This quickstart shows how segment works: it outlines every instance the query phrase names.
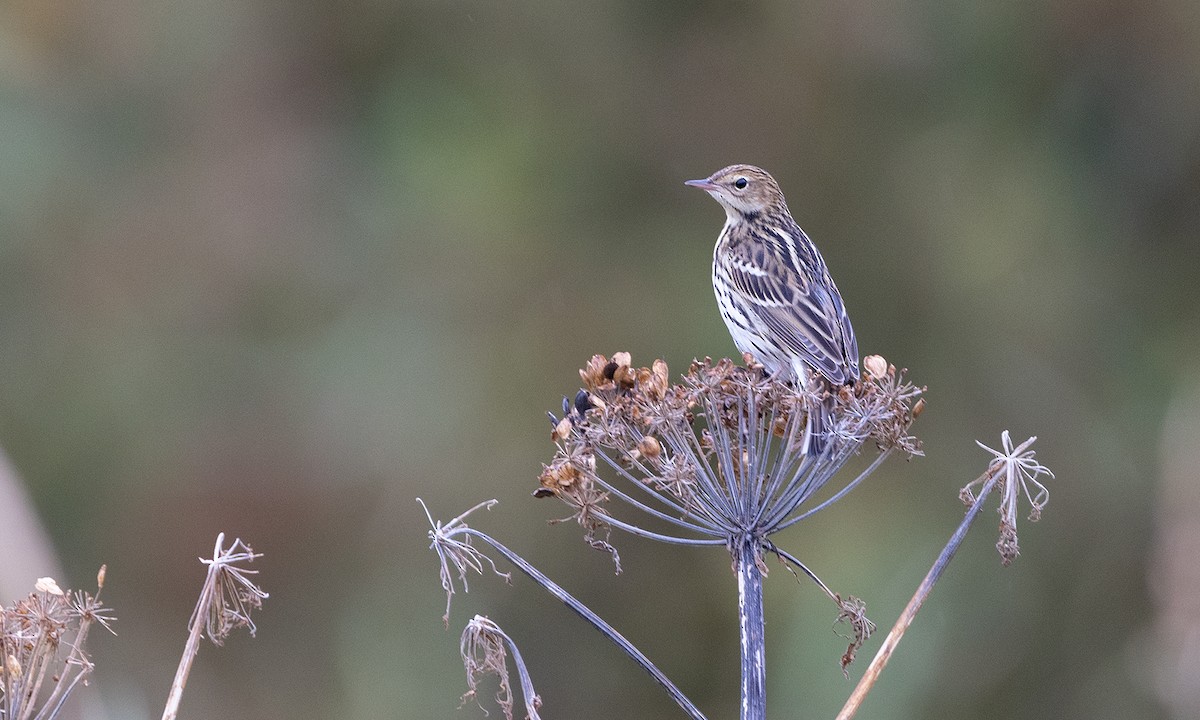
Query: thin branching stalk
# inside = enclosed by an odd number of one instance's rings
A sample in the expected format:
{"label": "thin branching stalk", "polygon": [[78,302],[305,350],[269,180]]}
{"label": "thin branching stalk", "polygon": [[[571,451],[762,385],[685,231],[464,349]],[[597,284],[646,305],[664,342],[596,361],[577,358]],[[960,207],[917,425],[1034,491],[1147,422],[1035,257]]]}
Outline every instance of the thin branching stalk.
{"label": "thin branching stalk", "polygon": [[636,536],[669,544],[696,546],[727,546],[727,541],[722,538],[686,538],[656,533],[616,519],[604,513],[598,513],[598,517],[606,524]]}
{"label": "thin branching stalk", "polygon": [[[178,668],[173,680],[163,714],[163,720],[176,720],[183,693],[194,659],[198,653],[203,627],[201,623],[192,622],[190,626],[189,633]],[[202,593],[195,612],[200,615],[207,614],[212,599],[208,593]]]}
{"label": "thin branching stalk", "polygon": [[593,611],[509,548],[482,532],[463,526],[458,531],[479,539],[487,543],[511,562],[514,566],[555,597],[585,621],[595,628],[616,645],[649,674],[663,688],[688,716],[696,720],[706,720],[704,716],[676,685],[635,646],[614,628]]}
{"label": "thin branching stalk", "polygon": [[250,616],[268,596],[248,577],[258,572],[237,565],[262,557],[239,539],[235,539],[228,548],[224,546],[225,533],[218,533],[211,559],[200,558],[200,562],[208,566],[205,582],[190,620],[188,638],[164,708],[163,720],[173,720],[177,717],[182,695],[202,637],[206,635],[213,644],[220,646],[232,631],[239,627],[247,627],[252,637],[257,629]]}
{"label": "thin branching stalk", "polygon": [[[490,509],[498,503],[494,500],[480,503],[447,523],[436,521],[423,501],[418,498],[431,527],[428,533],[431,543],[430,547],[438,554],[442,586],[447,596],[446,614],[443,619],[448,624],[451,600],[456,591],[455,576],[466,591],[469,572],[482,575],[487,568],[507,581],[510,576],[500,571],[492,558],[480,551],[471,541],[474,537],[492,547],[527,576],[614,643],[666,690],[686,714],[694,720],[704,720],[704,716],[686,696],[635,646],[589,608],[519,555],[487,534],[469,527],[465,519],[472,513],[481,509]],[[472,675],[473,661],[464,656],[468,666],[468,676]]]}

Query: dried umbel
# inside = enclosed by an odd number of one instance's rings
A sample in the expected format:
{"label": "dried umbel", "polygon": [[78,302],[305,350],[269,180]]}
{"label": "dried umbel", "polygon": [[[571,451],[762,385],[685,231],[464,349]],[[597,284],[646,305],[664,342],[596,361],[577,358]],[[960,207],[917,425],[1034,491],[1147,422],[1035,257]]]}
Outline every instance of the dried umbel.
{"label": "dried umbel", "polygon": [[1028,518],[1032,522],[1039,520],[1043,509],[1049,500],[1049,491],[1039,478],[1043,476],[1054,478],[1053,472],[1036,460],[1035,453],[1031,448],[1037,438],[1032,436],[1024,442],[1014,445],[1008,430],[1004,430],[1001,436],[1001,450],[996,450],[977,441],[978,445],[993,456],[988,472],[962,489],[959,496],[967,506],[975,503],[977,499],[975,494],[979,488],[992,481],[998,482],[1003,500],[998,511],[1001,515],[1000,538],[996,546],[1004,566],[1010,565],[1020,553],[1016,529],[1019,501],[1023,495],[1030,505]]}
{"label": "dried umbel", "polygon": [[259,573],[244,566],[262,557],[238,537],[227,547],[223,531],[216,538],[212,558],[198,558],[208,568],[205,581],[190,621],[188,638],[164,709],[163,720],[173,720],[177,717],[183,693],[192,664],[198,653],[202,636],[206,635],[213,644],[221,646],[234,629],[245,627],[253,637],[256,628],[250,614],[260,608],[269,595],[258,587],[252,578]]}
{"label": "dried umbel", "polygon": [[472,700],[478,701],[478,685],[481,678],[490,675],[496,676],[499,684],[495,699],[507,720],[513,720],[514,700],[507,664],[510,649],[519,675],[526,720],[540,720],[539,710],[541,702],[535,691],[527,668],[515,643],[496,623],[485,617],[477,615],[465,626],[460,642],[460,651],[466,670],[469,690],[462,698],[463,705]]}
{"label": "dried umbel", "polygon": [[[670,384],[666,363],[658,359],[649,367],[634,368],[629,353],[615,353],[610,359],[598,354],[579,372],[584,386],[572,402],[565,401],[563,418],[552,417],[557,453],[540,475],[537,496],[555,495],[575,508],[574,517],[587,529],[589,540],[600,526],[617,527],[637,534],[688,544],[723,544],[739,537],[764,538],[827,506],[860,482],[895,450],[911,456],[921,454],[919,441],[909,433],[923,390],[905,381],[901,372],[877,355],[864,359],[864,375],[855,385],[833,390],[829,440],[818,455],[804,453],[805,408],[820,406],[822,398],[810,397],[807,391],[769,377],[747,356],[747,366],[708,359],[693,362],[677,384]],[[610,515],[607,503],[614,498],[686,531],[687,538],[651,533]],[[872,463],[819,505],[805,507],[865,447],[879,453]]]}
{"label": "dried umbel", "polygon": [[106,574],[103,565],[97,574],[97,594],[63,591],[51,577],[39,578],[33,593],[7,607],[0,607],[0,719],[56,718],[70,694],[80,683],[85,684],[93,666],[85,650],[88,635],[93,622],[111,631],[111,623],[116,620],[98,599]]}

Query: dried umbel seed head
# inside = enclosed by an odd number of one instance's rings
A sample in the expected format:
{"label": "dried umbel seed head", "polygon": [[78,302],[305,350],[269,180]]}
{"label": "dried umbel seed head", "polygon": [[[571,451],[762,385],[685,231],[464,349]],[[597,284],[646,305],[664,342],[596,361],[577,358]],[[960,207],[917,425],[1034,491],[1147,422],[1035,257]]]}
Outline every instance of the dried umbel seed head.
{"label": "dried umbel seed head", "polygon": [[632,388],[636,384],[637,378],[636,372],[629,365],[620,365],[615,369],[613,379],[617,386],[627,390]]}
{"label": "dried umbel seed head", "polygon": [[648,396],[654,399],[660,399],[664,397],[669,386],[669,375],[667,363],[660,359],[656,359],[652,365],[651,377],[645,382],[645,390]]}
{"label": "dried umbel seed head", "polygon": [[591,479],[595,474],[596,468],[594,456],[584,450],[577,450],[570,454],[559,454],[549,465],[545,465],[539,477],[540,489],[546,489],[561,497],[574,498],[590,489]]}
{"label": "dried umbel seed head", "polygon": [[669,386],[669,381],[667,364],[660,359],[656,359],[651,368],[639,368],[634,373],[633,384],[629,385],[624,389],[631,389],[636,385],[641,393],[649,400],[660,400],[664,397]]}
{"label": "dried umbel seed head", "polygon": [[0,606],[0,718],[54,718],[73,688],[87,684],[87,677],[94,669],[85,647],[90,628],[96,624],[111,631],[111,624],[115,619],[93,593],[65,590],[52,578],[44,577],[36,579],[34,592],[6,606]]}
{"label": "dried umbel seed head", "polygon": [[[757,366],[742,367],[727,359],[693,361],[685,374],[671,385],[667,364],[657,359],[649,368],[632,365],[629,353],[616,353],[611,360],[597,354],[579,374],[593,386],[584,391],[590,409],[581,413],[567,408],[571,423],[554,418],[556,456],[539,477],[539,496],[553,494],[582,511],[613,498],[625,499],[609,478],[625,479],[664,494],[664,503],[677,505],[685,517],[694,511],[734,535],[749,523],[761,522],[764,535],[785,526],[791,516],[871,440],[878,451],[920,455],[919,441],[908,432],[921,392],[880,356],[870,356],[862,382],[821,396],[764,374]],[[801,441],[808,420],[805,410],[816,402],[829,403],[828,430],[831,440],[827,451],[810,458]]]}

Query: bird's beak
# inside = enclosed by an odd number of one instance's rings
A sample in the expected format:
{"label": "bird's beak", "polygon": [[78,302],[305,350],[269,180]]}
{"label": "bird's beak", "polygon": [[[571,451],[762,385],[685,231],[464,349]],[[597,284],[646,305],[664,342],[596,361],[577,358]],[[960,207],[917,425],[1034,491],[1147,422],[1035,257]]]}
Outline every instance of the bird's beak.
{"label": "bird's beak", "polygon": [[717,185],[707,178],[703,179],[689,180],[684,183],[686,185],[699,188],[703,190],[711,192],[719,189]]}

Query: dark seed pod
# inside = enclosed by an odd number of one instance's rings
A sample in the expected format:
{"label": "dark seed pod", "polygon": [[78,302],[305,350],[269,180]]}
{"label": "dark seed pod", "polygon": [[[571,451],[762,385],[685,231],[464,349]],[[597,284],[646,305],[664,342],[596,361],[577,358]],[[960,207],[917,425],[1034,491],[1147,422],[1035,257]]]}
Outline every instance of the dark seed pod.
{"label": "dark seed pod", "polygon": [[603,377],[608,380],[613,380],[615,373],[619,366],[617,362],[613,361],[609,361],[605,366],[603,370]]}
{"label": "dark seed pod", "polygon": [[532,497],[539,498],[552,497],[555,495],[554,491],[544,487],[539,487],[532,492]]}
{"label": "dark seed pod", "polygon": [[595,407],[588,392],[584,390],[580,390],[575,397],[574,402],[575,409],[579,414],[581,416],[585,415],[587,411]]}

